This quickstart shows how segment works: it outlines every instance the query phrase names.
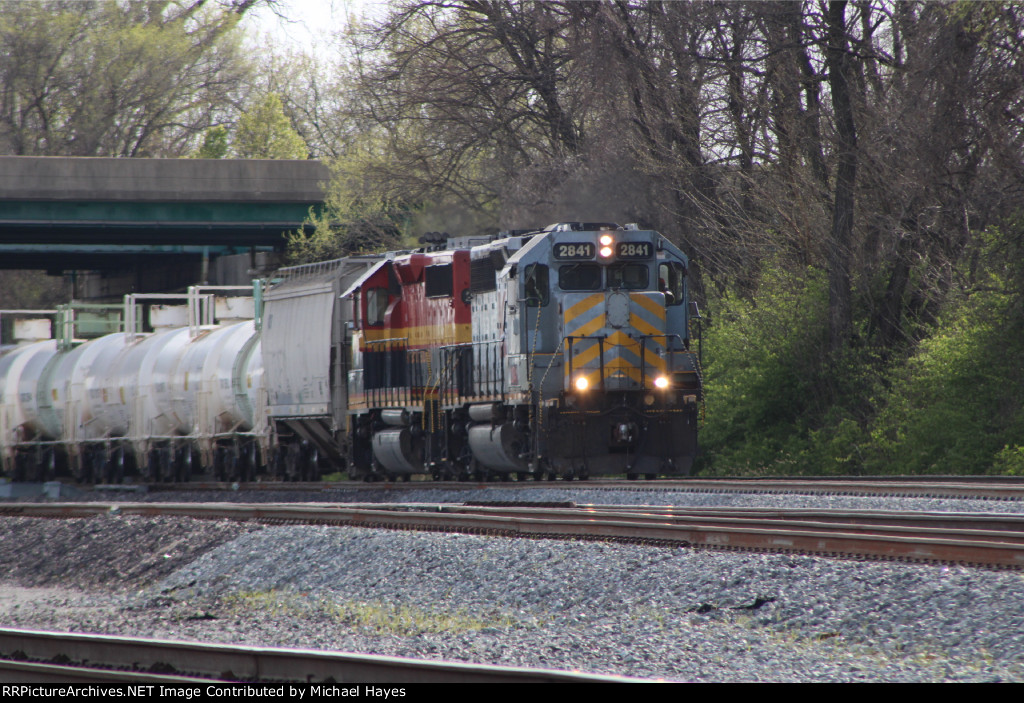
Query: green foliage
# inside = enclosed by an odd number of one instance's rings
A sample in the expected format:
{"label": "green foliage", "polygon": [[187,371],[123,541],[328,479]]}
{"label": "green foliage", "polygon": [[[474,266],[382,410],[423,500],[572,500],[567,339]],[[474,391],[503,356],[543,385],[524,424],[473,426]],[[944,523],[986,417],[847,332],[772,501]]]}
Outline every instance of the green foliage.
{"label": "green foliage", "polygon": [[69,295],[67,280],[58,276],[48,276],[42,271],[20,271],[8,270],[0,272],[0,307],[11,309],[50,309],[67,302]]}
{"label": "green foliage", "polygon": [[228,149],[228,130],[222,125],[218,125],[208,129],[205,134],[203,143],[197,152],[194,153],[194,158],[207,159],[222,159],[227,155]]}
{"label": "green foliage", "polygon": [[1012,475],[1019,476],[1024,475],[1024,446],[1016,445],[1014,446],[1006,445],[1001,451],[996,454],[991,473],[999,475]]}
{"label": "green foliage", "polygon": [[329,260],[356,253],[377,252],[397,248],[408,230],[408,210],[399,205],[392,205],[378,198],[354,199],[342,204],[329,198],[326,209],[322,212],[310,210],[303,229],[288,234],[288,255],[291,262],[297,264]]}
{"label": "green foliage", "polygon": [[827,283],[820,272],[812,271],[805,279],[776,267],[763,276],[753,300],[728,295],[713,304],[715,321],[705,334],[705,378],[708,396],[706,422],[701,439],[705,465],[712,471],[727,473],[762,473],[792,469],[793,458],[806,443],[808,418],[820,413],[824,401],[817,383],[820,376],[826,336]]}
{"label": "green foliage", "polygon": [[240,116],[232,145],[233,152],[238,158],[267,159],[307,159],[308,151],[301,137],[293,128],[283,109],[280,97],[274,93],[270,93],[251,109]]}
{"label": "green foliage", "polygon": [[890,372],[890,387],[879,403],[882,408],[870,427],[870,444],[864,467],[870,473],[957,474],[1020,471],[1023,466],[1019,443],[1024,434],[1024,417],[1021,400],[1024,396],[1024,334],[1019,322],[1007,314],[1012,297],[987,291],[976,293],[949,310],[934,335],[923,341],[915,355]]}
{"label": "green foliage", "polygon": [[[981,285],[950,300],[937,326],[905,357],[890,357],[885,365],[866,349],[852,349],[839,359],[824,357],[826,294],[823,277],[814,272],[805,279],[770,268],[762,277],[752,300],[728,295],[718,302],[715,323],[706,336],[707,421],[702,436],[704,472],[719,474],[1024,474],[1024,326],[1018,289],[1006,280],[1017,270],[1012,264],[1003,273],[990,266]],[[994,233],[981,257],[1006,246],[1007,236]]]}

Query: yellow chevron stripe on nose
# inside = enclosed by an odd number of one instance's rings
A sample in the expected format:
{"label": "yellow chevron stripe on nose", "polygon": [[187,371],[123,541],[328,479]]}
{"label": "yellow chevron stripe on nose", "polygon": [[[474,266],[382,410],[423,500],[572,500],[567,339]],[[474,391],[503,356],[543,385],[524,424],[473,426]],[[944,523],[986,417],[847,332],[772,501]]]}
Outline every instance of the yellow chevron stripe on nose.
{"label": "yellow chevron stripe on nose", "polygon": [[642,294],[631,294],[631,303],[634,303],[644,308],[651,313],[657,318],[664,322],[666,315],[666,311],[664,305],[650,295]]}
{"label": "yellow chevron stripe on nose", "polygon": [[581,336],[592,336],[605,326],[605,316],[602,314],[570,331],[568,324],[566,327],[568,335],[580,337]]}
{"label": "yellow chevron stripe on nose", "polygon": [[579,301],[566,310],[564,314],[564,318],[567,326],[577,317],[584,312],[604,302],[604,295],[599,293],[598,294],[590,295]]}
{"label": "yellow chevron stripe on nose", "polygon": [[643,318],[635,314],[631,314],[630,319],[630,326],[638,331],[643,335],[654,336],[662,334],[662,329],[651,324]]}

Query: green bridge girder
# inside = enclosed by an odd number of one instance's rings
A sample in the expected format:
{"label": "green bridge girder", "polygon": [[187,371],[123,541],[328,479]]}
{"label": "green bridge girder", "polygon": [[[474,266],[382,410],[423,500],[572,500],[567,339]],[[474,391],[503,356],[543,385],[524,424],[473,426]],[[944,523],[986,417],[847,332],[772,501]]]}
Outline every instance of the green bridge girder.
{"label": "green bridge girder", "polygon": [[311,209],[323,209],[324,187],[330,176],[326,166],[316,161],[146,159],[0,156],[0,268],[44,268],[50,271],[139,268],[140,261],[207,258],[232,253],[285,249],[287,233],[301,229]]}

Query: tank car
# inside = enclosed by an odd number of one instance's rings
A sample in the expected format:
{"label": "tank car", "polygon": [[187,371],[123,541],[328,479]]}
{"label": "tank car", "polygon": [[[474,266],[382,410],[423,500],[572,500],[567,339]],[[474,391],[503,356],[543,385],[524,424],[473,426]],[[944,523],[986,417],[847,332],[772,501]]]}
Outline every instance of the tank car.
{"label": "tank car", "polygon": [[[119,482],[129,473],[138,473],[143,480],[188,480],[197,469],[210,469],[220,478],[248,478],[271,452],[262,381],[262,363],[253,298],[214,298],[214,292],[226,292],[223,287],[193,287],[187,295],[128,295],[123,306],[67,305],[57,311],[58,338],[17,346],[0,358],[0,456],[5,474],[16,479],[46,480],[61,470],[84,482]],[[144,304],[150,307],[150,331],[142,332],[137,310]],[[92,329],[98,323],[119,329],[113,333]],[[185,305],[164,305],[172,300]]]}

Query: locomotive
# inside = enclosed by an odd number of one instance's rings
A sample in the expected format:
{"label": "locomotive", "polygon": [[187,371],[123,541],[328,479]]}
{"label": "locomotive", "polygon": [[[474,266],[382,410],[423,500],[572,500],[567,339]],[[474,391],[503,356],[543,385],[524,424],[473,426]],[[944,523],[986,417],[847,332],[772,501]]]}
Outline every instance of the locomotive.
{"label": "locomotive", "polygon": [[143,296],[126,296],[121,330],[76,346],[68,337],[26,345],[0,357],[0,457],[7,475],[43,477],[63,467],[82,481],[119,480],[128,472],[150,480],[185,480],[195,471],[210,471],[218,479],[243,480],[263,471],[283,479],[317,479],[323,471],[345,468],[354,480],[407,480],[418,473],[449,480],[585,478],[592,475],[624,474],[630,478],[688,474],[696,454],[702,396],[701,369],[689,327],[700,317],[688,294],[686,255],[660,234],[631,225],[571,222],[490,237],[425,236],[419,249],[364,255],[282,269],[272,281],[255,282],[251,321],[213,315],[215,291],[197,287],[188,291],[188,323],[141,332],[136,309]]}

